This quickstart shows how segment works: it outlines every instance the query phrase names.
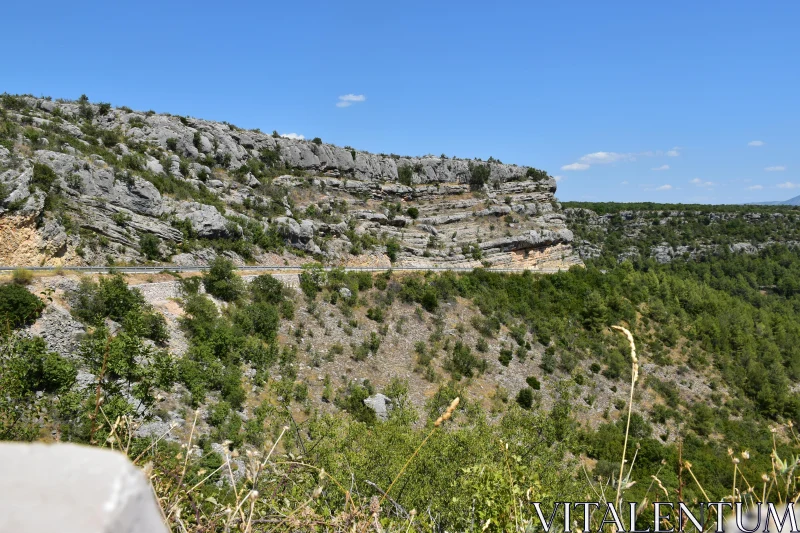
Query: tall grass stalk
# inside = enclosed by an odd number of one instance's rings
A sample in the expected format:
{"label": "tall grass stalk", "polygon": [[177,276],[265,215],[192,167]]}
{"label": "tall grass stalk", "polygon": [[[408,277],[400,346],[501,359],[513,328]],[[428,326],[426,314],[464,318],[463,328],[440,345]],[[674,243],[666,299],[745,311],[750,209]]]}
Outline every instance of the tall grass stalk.
{"label": "tall grass stalk", "polygon": [[635,343],[632,335],[630,331],[624,327],[614,325],[612,328],[622,332],[627,338],[629,342],[631,350],[632,369],[630,393],[628,404],[628,410],[625,434],[621,461],[615,501],[615,504],[619,507],[622,494],[622,486],[629,434],[633,400],[635,385],[638,379],[638,375],[639,367]]}

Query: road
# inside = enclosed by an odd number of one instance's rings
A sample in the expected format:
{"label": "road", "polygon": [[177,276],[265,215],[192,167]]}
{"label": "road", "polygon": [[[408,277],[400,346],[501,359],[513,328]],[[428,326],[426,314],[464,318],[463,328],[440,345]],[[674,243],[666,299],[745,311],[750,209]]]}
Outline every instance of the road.
{"label": "road", "polygon": [[[91,273],[107,273],[112,271],[126,273],[157,273],[166,271],[171,272],[195,272],[209,270],[209,266],[196,265],[190,266],[162,265],[158,266],[120,266],[116,267],[102,266],[74,266],[54,267],[14,266],[0,266],[0,273],[21,269],[29,270],[34,272],[61,271],[69,271]],[[394,272],[423,272],[427,271],[440,272],[450,271],[455,272],[472,272],[475,268],[419,267],[329,267],[323,267],[327,272],[336,268],[342,268],[346,271],[356,272],[360,271],[367,272],[384,272],[390,270]],[[255,271],[302,272],[304,268],[296,266],[243,266],[236,269],[242,271]],[[527,270],[536,273],[556,273],[565,269],[556,269],[486,268],[485,271],[509,273],[520,273]]]}

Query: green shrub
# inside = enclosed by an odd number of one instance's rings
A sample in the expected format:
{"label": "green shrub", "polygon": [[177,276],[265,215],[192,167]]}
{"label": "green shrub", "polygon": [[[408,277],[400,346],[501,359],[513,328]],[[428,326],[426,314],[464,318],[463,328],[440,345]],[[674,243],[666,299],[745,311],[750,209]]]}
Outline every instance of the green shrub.
{"label": "green shrub", "polygon": [[57,174],[49,166],[39,163],[34,163],[33,174],[31,180],[31,186],[39,189],[45,192],[49,191],[58,178]]}
{"label": "green shrub", "polygon": [[[115,129],[113,130],[102,130],[99,135],[99,138],[102,142],[104,147],[108,148],[115,147],[117,144],[124,143],[125,139],[120,129]],[[135,158],[142,162],[143,166],[143,159],[137,154],[129,154],[122,158],[123,162],[122,165],[126,168],[132,168],[124,162],[125,158]],[[133,168],[136,170],[140,170],[140,168]]]}
{"label": "green shrub", "polygon": [[525,409],[531,409],[533,402],[533,389],[529,387],[521,389],[517,395],[516,400],[519,405]]}
{"label": "green shrub", "polygon": [[476,372],[479,374],[484,372],[487,367],[486,361],[477,357],[472,354],[471,349],[460,341],[456,341],[451,355],[445,362],[444,368],[449,371],[455,380],[459,380],[462,376],[470,379]]}
{"label": "green shrub", "polygon": [[277,334],[280,318],[276,307],[268,303],[262,302],[258,302],[247,307],[246,311],[250,316],[252,320],[254,334],[266,342],[273,342]]}
{"label": "green shrub", "polygon": [[209,270],[203,275],[203,283],[208,293],[224,301],[232,301],[242,296],[245,290],[244,282],[241,279],[235,272],[235,266],[231,261],[221,256],[217,256],[212,262]]}
{"label": "green shrub", "polygon": [[166,145],[169,150],[173,152],[177,150],[178,144],[178,139],[176,138],[171,137],[166,139]]}
{"label": "green shrub", "polygon": [[541,386],[540,381],[534,376],[529,376],[526,378],[526,382],[531,389],[536,390],[540,390]]}
{"label": "green shrub", "polygon": [[56,353],[48,351],[45,341],[40,337],[35,337],[28,339],[20,339],[18,349],[19,358],[17,362],[18,368],[9,371],[21,373],[20,379],[30,391],[56,392],[69,389],[75,381],[77,374],[77,370],[71,362]]}
{"label": "green shrub", "polygon": [[409,207],[406,212],[409,217],[415,220],[419,217],[419,209],[415,207]]}
{"label": "green shrub", "polygon": [[394,239],[390,239],[386,244],[386,253],[392,263],[394,263],[397,259],[397,254],[400,250],[400,245],[398,241]]}
{"label": "green shrub", "polygon": [[94,116],[94,112],[90,104],[87,96],[84,94],[78,99],[79,107],[79,116],[86,120],[92,120]]}
{"label": "green shrub", "polygon": [[534,168],[528,168],[526,172],[526,177],[537,180],[549,179],[549,174],[545,171]]}
{"label": "green shrub", "polygon": [[411,186],[413,182],[413,170],[411,166],[404,166],[398,168],[398,181],[402,184],[407,186]]}
{"label": "green shrub", "polygon": [[311,142],[317,145],[321,145],[322,143],[322,142],[321,138],[317,137],[314,137]]}
{"label": "green shrub", "polygon": [[481,190],[487,182],[490,176],[490,167],[487,165],[474,165],[470,162],[470,171],[469,184],[471,190]]}
{"label": "green shrub", "polygon": [[249,287],[251,298],[254,302],[261,302],[276,305],[280,303],[285,299],[284,288],[283,284],[271,275],[265,274],[257,277],[252,280]]}
{"label": "green shrub", "polygon": [[121,323],[129,312],[142,310],[146,307],[146,303],[140,291],[128,288],[124,278],[120,273],[107,277],[103,277],[96,283],[87,278],[81,280],[79,286],[72,299],[72,311],[79,318],[89,323],[98,324],[106,317]]}
{"label": "green shrub", "polygon": [[161,256],[159,249],[159,238],[150,233],[143,233],[139,240],[140,251],[148,260],[159,260]]}
{"label": "green shrub", "polygon": [[17,111],[22,111],[28,106],[24,98],[20,96],[3,93],[0,97],[0,103],[7,109]]}
{"label": "green shrub", "polygon": [[3,328],[0,333],[0,440],[10,440],[31,441],[40,437],[43,414],[52,412],[49,397],[42,397],[40,393],[65,393],[74,383],[76,371],[71,363],[57,354],[48,351],[45,342],[39,337],[28,338],[22,335],[11,334]]}
{"label": "green shrub", "polygon": [[14,329],[31,324],[41,315],[45,305],[40,299],[21,286],[14,284],[0,285],[0,328],[5,329],[8,327]]}
{"label": "green shrub", "polygon": [[33,128],[26,128],[24,132],[23,131],[23,136],[29,140],[33,146],[38,145],[43,136],[42,132],[40,130]]}
{"label": "green shrub", "polygon": [[327,274],[320,264],[314,264],[312,265],[304,265],[303,270],[299,277],[300,287],[303,292],[308,298],[313,299],[322,289],[327,283]]}
{"label": "green shrub", "polygon": [[273,150],[266,148],[261,151],[259,157],[260,161],[270,168],[279,166],[280,162],[280,146],[276,145],[275,149]]}
{"label": "green shrub", "polygon": [[540,368],[549,374],[553,373],[556,368],[557,364],[556,359],[554,352],[546,350],[542,357]]}
{"label": "green shrub", "polygon": [[178,280],[182,293],[187,296],[197,295],[202,284],[202,277],[194,276],[192,277],[182,278]]}
{"label": "green shrub", "polygon": [[368,318],[376,322],[382,323],[384,320],[384,313],[383,308],[379,307],[372,307],[367,310],[366,314],[367,318]]}
{"label": "green shrub", "polygon": [[191,336],[201,339],[208,339],[214,331],[219,314],[217,307],[211,300],[204,295],[195,294],[191,294],[186,297],[184,306],[185,316],[180,320]]}
{"label": "green shrub", "polygon": [[131,153],[122,156],[119,160],[119,164],[121,168],[127,169],[135,171],[141,171],[145,169],[145,161],[144,157],[139,154]]}
{"label": "green shrub", "polygon": [[231,413],[231,405],[224,401],[217,402],[208,409],[208,413],[206,417],[206,422],[213,427],[221,427]]}
{"label": "green shrub", "polygon": [[231,405],[235,409],[239,409],[243,405],[246,398],[246,393],[242,385],[242,373],[239,365],[229,365],[223,373],[221,391],[221,397]]}

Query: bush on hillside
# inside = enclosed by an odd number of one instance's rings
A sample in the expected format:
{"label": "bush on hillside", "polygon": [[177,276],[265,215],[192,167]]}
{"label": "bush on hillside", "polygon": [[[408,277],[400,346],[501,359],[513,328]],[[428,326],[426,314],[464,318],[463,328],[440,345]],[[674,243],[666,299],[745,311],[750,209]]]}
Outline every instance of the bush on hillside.
{"label": "bush on hillside", "polygon": [[22,286],[14,284],[0,285],[0,328],[7,329],[16,329],[33,323],[41,314],[45,305],[39,298],[31,293]]}
{"label": "bush on hillside", "polygon": [[517,395],[516,400],[519,405],[525,409],[531,409],[533,402],[533,391],[530,387],[526,387],[521,389]]}
{"label": "bush on hillside", "polygon": [[128,287],[124,278],[120,273],[107,277],[103,277],[96,283],[87,278],[82,279],[77,290],[73,296],[72,307],[73,314],[82,320],[92,324],[99,324],[105,317],[121,323],[126,315],[132,311],[139,311],[146,307],[146,303],[140,291]]}
{"label": "bush on hillside", "polygon": [[413,182],[413,170],[411,166],[404,166],[398,168],[398,181],[402,184],[407,186],[411,186]]}
{"label": "bush on hillside", "polygon": [[203,283],[207,292],[212,295],[224,301],[232,301],[242,296],[245,290],[244,282],[241,279],[235,272],[235,266],[230,260],[218,255],[212,262],[210,270],[205,273],[203,277]]}
{"label": "bush on hillside", "polygon": [[474,165],[470,164],[470,174],[469,181],[470,189],[474,191],[482,189],[489,179],[490,175],[490,167],[487,165]]}
{"label": "bush on hillside", "polygon": [[58,178],[57,174],[49,166],[39,163],[34,163],[33,174],[31,180],[31,187],[40,189],[45,192],[49,191]]}
{"label": "bush on hillside", "polygon": [[161,256],[159,249],[159,238],[150,233],[145,233],[141,235],[139,242],[141,254],[150,260],[159,260]]}
{"label": "bush on hillside", "polygon": [[284,288],[283,284],[271,275],[266,274],[258,276],[249,284],[250,296],[254,303],[258,303],[279,304],[285,299]]}

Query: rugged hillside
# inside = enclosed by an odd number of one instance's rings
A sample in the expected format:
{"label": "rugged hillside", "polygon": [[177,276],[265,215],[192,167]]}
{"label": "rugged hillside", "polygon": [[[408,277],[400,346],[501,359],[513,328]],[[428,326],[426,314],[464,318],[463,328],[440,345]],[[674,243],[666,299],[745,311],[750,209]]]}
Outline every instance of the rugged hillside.
{"label": "rugged hillside", "polygon": [[405,157],[373,154],[314,141],[299,141],[215,122],[90,103],[86,98],[73,102],[2,95],[0,106],[0,263],[22,265],[75,265],[158,261],[201,265],[220,252],[240,263],[278,264],[307,262],[309,256],[330,264],[421,266],[561,267],[579,263],[570,246],[572,238],[554,195],[556,182],[542,170],[506,164],[435,157]]}
{"label": "rugged hillside", "polygon": [[[206,514],[223,513],[232,500],[228,478],[250,490],[249,463],[280,440],[280,461],[292,466],[271,475],[267,500],[285,514],[319,492],[320,476],[297,474],[298,461],[324,471],[371,509],[411,456],[415,456],[394,497],[403,510],[432,508],[428,521],[467,531],[474,502],[489,501],[511,466],[521,495],[531,487],[559,501],[590,501],[587,478],[603,485],[617,476],[627,430],[629,459],[634,467],[625,497],[643,501],[655,475],[671,494],[682,489],[687,500],[729,495],[735,464],[744,479],[756,479],[773,468],[775,457],[797,457],[790,426],[800,421],[800,248],[765,244],[779,237],[791,240],[797,228],[783,211],[780,226],[736,224],[700,255],[681,254],[662,264],[647,252],[620,262],[621,234],[635,230],[613,220],[607,232],[592,231],[601,254],[583,267],[553,274],[488,272],[350,272],[312,267],[290,276],[239,276],[228,259],[217,257],[203,276],[173,274],[79,276],[71,272],[35,274],[23,270],[0,276],[0,324],[0,368],[0,439],[77,441],[112,446],[128,441],[134,457],[146,450],[159,479],[181,479],[184,463],[175,457],[189,457],[188,486],[213,479],[196,501]],[[675,246],[696,246],[706,224],[672,216],[667,224],[640,224],[632,217],[644,245],[664,240]],[[320,504],[339,514],[350,506],[327,484]],[[633,367],[626,339],[609,326],[628,326],[637,342],[638,365]],[[744,242],[751,231],[755,253],[729,253],[728,244]],[[705,489],[680,481],[687,459]],[[445,428],[433,429],[455,396],[461,399]],[[594,218],[604,218],[604,205],[595,205]],[[657,211],[680,212],[675,205]]]}
{"label": "rugged hillside", "polygon": [[626,260],[643,261],[651,259],[663,265],[677,259],[699,259],[726,252],[753,254],[777,244],[795,248],[800,242],[800,208],[785,206],[766,207],[747,205],[694,205],[635,203],[591,203],[571,202],[564,205],[568,225],[575,235],[574,247],[583,260],[597,259],[604,264],[612,264]]}

